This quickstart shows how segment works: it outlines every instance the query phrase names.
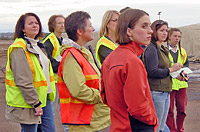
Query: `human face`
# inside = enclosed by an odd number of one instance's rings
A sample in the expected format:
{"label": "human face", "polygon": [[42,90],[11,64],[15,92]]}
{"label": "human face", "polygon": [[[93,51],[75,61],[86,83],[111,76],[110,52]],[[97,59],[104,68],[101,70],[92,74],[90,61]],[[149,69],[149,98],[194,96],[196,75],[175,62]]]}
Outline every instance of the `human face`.
{"label": "human face", "polygon": [[178,31],[173,31],[171,35],[169,37],[170,42],[172,46],[174,46],[178,44],[181,38],[181,33]]}
{"label": "human face", "polygon": [[166,25],[162,25],[157,31],[157,33],[158,41],[162,43],[163,42],[166,40],[168,33],[168,26]]}
{"label": "human face", "polygon": [[65,19],[62,17],[57,17],[55,20],[55,24],[54,33],[57,33],[62,34],[65,30],[64,25]]}
{"label": "human face", "polygon": [[130,38],[133,41],[139,44],[140,45],[145,45],[149,44],[151,39],[151,35],[153,32],[150,26],[151,23],[150,22],[149,16],[147,15],[145,15],[141,17],[136,23],[133,29],[128,28],[127,30],[127,34]]}
{"label": "human face", "polygon": [[108,24],[107,23],[108,33],[114,32],[112,33],[115,33],[116,27],[118,21],[119,15],[117,14],[113,14],[113,15],[110,20]]}
{"label": "human face", "polygon": [[27,37],[34,39],[35,39],[35,37],[39,32],[39,28],[40,30],[39,24],[37,20],[34,16],[29,16],[25,19],[25,23],[23,31]]}
{"label": "human face", "polygon": [[82,34],[82,38],[86,43],[89,42],[89,41],[94,39],[94,33],[93,33],[95,29],[94,28],[92,25],[91,21],[88,19],[86,19],[86,25],[85,29],[84,29]]}

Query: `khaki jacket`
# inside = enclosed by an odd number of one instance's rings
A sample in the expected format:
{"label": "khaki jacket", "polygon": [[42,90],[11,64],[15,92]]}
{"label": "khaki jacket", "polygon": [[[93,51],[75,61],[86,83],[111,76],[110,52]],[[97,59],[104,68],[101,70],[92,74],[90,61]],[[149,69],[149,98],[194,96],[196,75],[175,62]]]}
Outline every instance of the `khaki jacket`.
{"label": "khaki jacket", "polygon": [[[14,49],[12,53],[11,54],[11,60],[12,72],[14,73],[15,83],[20,89],[27,104],[29,104],[33,106],[39,103],[39,100],[38,95],[35,88],[34,89],[32,81],[33,79],[31,70],[25,54],[22,48],[17,48],[19,49]],[[33,108],[23,108],[8,106],[7,104],[6,111],[6,116],[5,114],[6,119],[19,123],[30,124],[41,124],[41,117],[39,116],[35,116],[34,114],[35,112]],[[31,44],[27,44],[26,47],[28,51],[36,55],[37,57],[37,52],[29,45]],[[42,48],[41,48],[44,53],[46,54],[45,50]],[[39,61],[41,64],[40,60]]]}
{"label": "khaki jacket", "polygon": [[[110,110],[108,106],[104,104],[103,103],[100,94],[101,88],[99,83],[99,90],[91,88],[90,88],[84,84],[86,80],[81,68],[74,58],[70,53],[65,59],[64,61],[63,68],[63,79],[69,90],[72,96],[86,102],[90,104],[95,104],[95,105],[92,117],[91,124],[89,125],[69,125],[70,132],[75,132],[79,131],[84,132],[92,132],[97,131],[103,129],[107,127],[111,124],[110,119]],[[85,48],[86,47],[81,47],[77,44],[73,45],[73,46],[74,47],[80,50],[80,51],[92,66],[99,76],[100,78],[100,72],[95,64],[94,60],[90,51]],[[61,47],[60,49],[61,55],[67,48],[73,47],[71,46],[65,44],[65,41],[64,43]]]}

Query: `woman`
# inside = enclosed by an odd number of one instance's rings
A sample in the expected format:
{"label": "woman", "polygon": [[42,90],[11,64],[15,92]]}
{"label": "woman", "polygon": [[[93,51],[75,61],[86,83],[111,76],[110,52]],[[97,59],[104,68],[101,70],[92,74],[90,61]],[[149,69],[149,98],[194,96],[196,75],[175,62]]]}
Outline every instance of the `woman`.
{"label": "woman", "polygon": [[[187,82],[172,78],[172,91],[170,94],[170,106],[168,115],[167,120],[167,124],[171,132],[184,132],[184,122],[186,115],[187,97],[187,93],[186,89],[188,86]],[[169,32],[169,38],[168,47],[170,52],[169,53],[169,58],[171,62],[175,63],[179,63],[183,65],[183,67],[189,67],[189,63],[187,57],[186,50],[181,47],[180,42],[182,33],[181,33],[180,29],[176,28],[171,28]],[[175,124],[174,117],[174,103],[176,103],[177,111],[176,122]]]}
{"label": "woman", "polygon": [[22,132],[37,132],[37,128],[43,132],[55,132],[55,123],[50,101],[51,100],[53,101],[55,97],[55,85],[52,67],[47,57],[44,53],[44,49],[43,44],[40,44],[38,37],[42,37],[42,28],[41,23],[39,18],[36,14],[32,13],[26,13],[20,17],[16,24],[14,37],[15,39],[14,43],[8,48],[7,59],[6,73],[5,78],[6,92],[6,96],[7,108],[6,115],[7,119],[15,122],[20,123]]}
{"label": "woman", "polygon": [[101,27],[100,30],[100,38],[97,43],[96,48],[96,57],[100,67],[107,56],[116,48],[118,44],[116,44],[115,39],[116,41],[115,34],[116,26],[118,21],[119,13],[118,11],[114,10],[108,10],[104,15],[102,21]]}
{"label": "woman", "polygon": [[130,9],[120,15],[119,18],[116,30],[116,41],[120,46],[111,53],[105,60],[102,66],[101,73],[102,71],[102,90],[101,95],[104,102],[106,104],[111,108],[111,125],[110,132],[153,132],[158,124],[157,118],[150,91],[147,78],[147,74],[144,66],[142,62],[138,57],[143,53],[143,49],[139,45],[146,45],[150,42],[152,31],[150,27],[150,22],[149,15],[145,12],[141,10],[137,9]]}
{"label": "woman", "polygon": [[171,68],[170,66],[170,62],[168,56],[168,51],[163,45],[163,43],[167,40],[168,30],[168,23],[162,20],[157,20],[152,23],[151,27],[153,31],[152,37],[151,38],[151,42],[146,48],[142,57],[142,59],[146,68],[148,75],[148,79],[154,104],[159,122],[159,126],[157,132],[163,132],[166,124],[166,121],[169,108],[170,101],[171,83],[171,78],[169,74],[170,73],[178,70],[181,68],[181,64],[179,63],[174,64]]}

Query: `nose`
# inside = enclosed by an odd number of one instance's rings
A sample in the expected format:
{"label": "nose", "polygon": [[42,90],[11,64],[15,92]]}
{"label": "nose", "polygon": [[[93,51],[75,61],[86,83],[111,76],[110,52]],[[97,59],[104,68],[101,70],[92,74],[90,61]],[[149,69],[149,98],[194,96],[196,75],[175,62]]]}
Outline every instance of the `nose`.
{"label": "nose", "polygon": [[92,25],[92,30],[94,33],[95,29]]}
{"label": "nose", "polygon": [[153,32],[154,31],[150,28],[152,27],[149,27],[149,34],[152,34]]}

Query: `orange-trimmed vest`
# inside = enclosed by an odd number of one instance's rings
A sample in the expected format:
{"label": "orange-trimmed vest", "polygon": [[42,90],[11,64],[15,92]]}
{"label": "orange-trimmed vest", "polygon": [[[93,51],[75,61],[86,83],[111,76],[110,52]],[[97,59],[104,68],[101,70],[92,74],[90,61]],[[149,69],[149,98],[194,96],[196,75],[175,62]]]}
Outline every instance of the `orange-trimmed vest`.
{"label": "orange-trimmed vest", "polygon": [[100,67],[101,67],[102,64],[101,63],[100,58],[98,52],[101,45],[102,45],[112,50],[115,50],[117,47],[117,45],[110,40],[108,39],[104,36],[102,36],[97,43],[96,48],[96,57]]}
{"label": "orange-trimmed vest", "polygon": [[[52,33],[48,35],[42,42],[43,44],[49,39],[53,47],[52,56],[53,59],[56,59],[57,56],[60,55],[60,50],[59,52],[60,44],[57,38],[54,33]],[[57,83],[57,73],[54,73],[55,80]]]}
{"label": "orange-trimmed vest", "polygon": [[[21,92],[20,88],[15,85],[14,78],[10,63],[10,56],[14,48],[22,48],[24,51],[32,73],[33,81],[33,85],[37,92],[39,99],[42,104],[41,103],[41,107],[45,107],[46,106],[46,102],[47,96],[48,85],[47,81],[40,64],[38,59],[35,54],[28,52],[26,48],[26,44],[23,38],[17,38],[12,45],[8,48],[7,57],[7,63],[5,76],[6,96],[6,102],[9,106],[27,108],[32,108],[32,106],[27,104],[24,99]],[[55,91],[56,93],[55,86],[55,82],[53,72],[53,70],[50,62],[49,70],[50,82],[53,92],[49,94],[49,96],[50,100],[54,101],[55,97]]]}
{"label": "orange-trimmed vest", "polygon": [[62,75],[63,67],[63,61],[69,52],[71,53],[78,63],[82,69],[82,71],[84,75],[86,80],[85,85],[86,85],[91,88],[98,89],[99,87],[99,78],[96,72],[90,64],[78,50],[73,47],[72,48],[66,49],[62,55],[62,57],[58,70],[58,78],[57,85],[59,93],[60,101],[60,106],[61,120],[63,124],[85,125],[89,125],[91,121],[92,116],[94,107],[96,105],[92,104],[88,104],[76,98],[72,97],[72,96],[69,91],[63,80],[63,73]]}

